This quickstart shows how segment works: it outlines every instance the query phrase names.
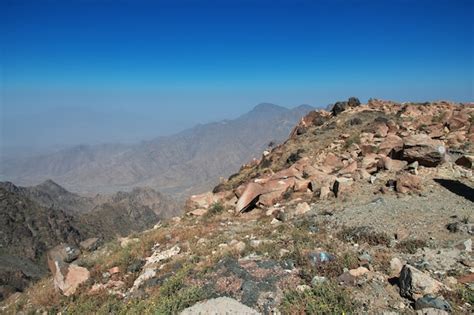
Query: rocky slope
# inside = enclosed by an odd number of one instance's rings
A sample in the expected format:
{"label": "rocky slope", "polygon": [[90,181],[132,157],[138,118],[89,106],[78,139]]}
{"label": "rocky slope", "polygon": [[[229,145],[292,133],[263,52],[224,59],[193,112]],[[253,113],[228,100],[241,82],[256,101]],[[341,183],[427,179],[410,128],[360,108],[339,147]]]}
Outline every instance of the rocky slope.
{"label": "rocky slope", "polygon": [[108,193],[120,190],[129,190],[133,187],[142,186],[153,187],[159,191],[184,197],[191,192],[201,192],[207,190],[218,182],[220,176],[227,176],[236,171],[242,163],[260,154],[270,141],[278,142],[285,140],[293,125],[312,108],[305,105],[290,109],[271,104],[260,104],[251,111],[236,119],[200,125],[169,137],[161,137],[134,145],[116,145],[78,146],[71,149],[62,150],[53,154],[26,158],[3,160],[0,164],[2,177],[23,185],[33,185],[47,179],[52,179],[70,190],[91,193]]}
{"label": "rocky slope", "polygon": [[42,183],[35,186],[25,187],[17,186],[10,182],[0,182],[0,187],[19,194],[38,203],[40,205],[46,208],[51,208],[60,209],[68,213],[83,213],[91,210],[96,204],[93,199],[77,195],[68,191],[53,181],[51,180],[47,180]]}
{"label": "rocky slope", "polygon": [[0,231],[0,297],[12,292],[24,290],[29,282],[37,280],[47,274],[45,255],[46,250],[62,242],[66,243],[77,244],[82,237],[77,222],[69,215],[62,211],[44,207],[16,192],[0,187],[0,220],[1,224]]}
{"label": "rocky slope", "polygon": [[[13,296],[3,305],[3,311],[40,309],[81,313],[127,313],[192,314],[218,307],[239,313],[326,314],[358,313],[381,314],[472,314],[474,302],[474,258],[472,253],[474,180],[473,176],[474,104],[457,104],[446,102],[419,104],[372,100],[362,105],[355,98],[336,103],[331,111],[314,111],[305,116],[294,129],[286,142],[268,151],[207,193],[190,197],[186,203],[187,213],[128,239],[117,240],[83,256],[63,270],[52,270],[55,276],[73,280],[79,265],[91,273],[65,287],[48,278],[22,295]],[[61,262],[55,255],[51,260]],[[55,286],[66,296],[57,293]]]}
{"label": "rocky slope", "polygon": [[21,187],[8,182],[0,182],[0,234],[1,238],[0,247],[0,270],[2,277],[0,284],[0,292],[2,296],[15,291],[21,291],[32,281],[36,281],[47,273],[45,254],[47,250],[59,244],[64,243],[70,244],[71,248],[78,247],[80,243],[88,238],[97,238],[99,242],[109,240],[119,236],[126,236],[134,232],[139,232],[154,226],[160,219],[169,218],[182,212],[175,201],[149,188],[136,188],[129,192],[119,192],[112,195],[98,195],[94,198],[84,197],[71,193],[49,179],[40,185],[29,187]]}

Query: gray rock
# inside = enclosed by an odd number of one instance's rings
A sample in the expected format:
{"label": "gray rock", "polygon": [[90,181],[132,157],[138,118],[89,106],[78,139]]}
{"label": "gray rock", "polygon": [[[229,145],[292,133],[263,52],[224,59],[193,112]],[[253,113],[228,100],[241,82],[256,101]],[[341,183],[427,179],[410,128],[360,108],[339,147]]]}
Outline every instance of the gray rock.
{"label": "gray rock", "polygon": [[429,308],[439,309],[447,312],[451,312],[452,309],[449,303],[443,299],[440,298],[433,295],[428,294],[419,299],[415,302],[415,310],[419,310]]}
{"label": "gray rock", "polygon": [[245,305],[234,299],[227,297],[220,297],[218,298],[212,299],[202,302],[196,304],[182,311],[180,315],[216,315],[220,314],[233,315],[243,314],[250,315],[256,315],[261,313]]}
{"label": "gray rock", "polygon": [[406,264],[402,269],[400,273],[399,281],[400,293],[401,296],[415,300],[427,294],[435,294],[442,288],[442,284],[421,271],[410,265]]}
{"label": "gray rock", "polygon": [[97,249],[99,245],[99,239],[97,238],[90,238],[83,241],[79,244],[82,249],[85,250],[89,251],[93,251]]}
{"label": "gray rock", "polygon": [[327,282],[327,278],[323,276],[317,276],[313,277],[313,278],[311,282],[311,285],[314,287],[316,287],[326,282]]}
{"label": "gray rock", "polygon": [[445,315],[449,314],[448,312],[438,309],[430,308],[426,308],[421,310],[416,311],[416,315]]}

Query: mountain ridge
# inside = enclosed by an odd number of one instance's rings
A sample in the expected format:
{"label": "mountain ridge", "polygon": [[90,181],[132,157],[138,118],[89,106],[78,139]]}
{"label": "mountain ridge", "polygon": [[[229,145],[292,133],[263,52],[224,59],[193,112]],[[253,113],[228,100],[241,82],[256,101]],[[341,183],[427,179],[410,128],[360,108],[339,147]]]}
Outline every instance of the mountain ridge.
{"label": "mountain ridge", "polygon": [[256,106],[250,111],[232,120],[227,120],[199,125],[170,136],[160,137],[130,145],[111,144],[95,145],[83,145],[61,150],[52,154],[14,160],[3,160],[1,172],[5,178],[21,185],[32,185],[50,178],[72,191],[84,193],[109,193],[121,190],[129,190],[136,186],[149,186],[162,192],[174,195],[182,199],[188,194],[206,190],[216,184],[216,178],[229,175],[237,170],[245,162],[260,155],[270,141],[277,142],[284,140],[295,123],[311,109],[307,106],[290,109],[269,103],[263,103]]}

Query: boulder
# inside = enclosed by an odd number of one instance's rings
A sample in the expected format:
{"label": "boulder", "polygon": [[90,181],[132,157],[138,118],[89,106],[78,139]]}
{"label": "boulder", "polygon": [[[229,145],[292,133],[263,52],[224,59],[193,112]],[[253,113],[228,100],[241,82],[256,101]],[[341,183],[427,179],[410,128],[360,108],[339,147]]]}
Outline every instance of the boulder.
{"label": "boulder", "polygon": [[374,132],[376,136],[381,137],[383,138],[387,136],[389,130],[388,126],[384,123],[377,123],[374,127]]}
{"label": "boulder", "polygon": [[47,256],[48,266],[53,276],[54,287],[59,290],[63,295],[68,296],[74,294],[79,285],[88,280],[90,276],[88,269],[79,266],[75,264],[69,264],[65,261],[70,259],[72,257],[67,255],[67,245],[60,245],[47,252]]}
{"label": "boulder", "polygon": [[416,311],[416,315],[449,315],[449,313],[445,311],[439,309],[431,308],[426,308],[424,309],[418,310]]}
{"label": "boulder", "polygon": [[403,267],[403,263],[401,262],[399,258],[393,257],[390,262],[390,267],[391,275],[394,276],[399,277],[401,271]]}
{"label": "boulder", "polygon": [[417,192],[421,190],[421,179],[419,176],[410,174],[403,174],[396,180],[395,187],[396,191],[404,194],[410,192]]}
{"label": "boulder", "polygon": [[62,261],[66,263],[70,263],[78,258],[81,252],[80,251],[76,246],[67,244],[60,244],[53,248],[48,251],[48,256],[52,257],[53,259]]}
{"label": "boulder", "polygon": [[439,298],[430,294],[428,294],[418,299],[415,303],[415,310],[427,309],[428,308],[437,309],[442,310],[446,312],[451,312],[452,309],[449,303],[443,299]]}
{"label": "boulder", "polygon": [[398,136],[394,134],[388,134],[386,138],[380,143],[379,148],[379,153],[384,155],[388,155],[392,157],[402,150],[403,148],[403,139]]}
{"label": "boulder", "polygon": [[378,165],[380,169],[383,169],[396,172],[402,170],[406,167],[408,163],[405,161],[398,160],[394,160],[387,156],[382,156],[379,161]]}
{"label": "boulder", "polygon": [[346,102],[336,102],[332,108],[331,111],[334,116],[336,116],[343,112],[344,111],[348,108],[348,103]]}
{"label": "boulder", "polygon": [[474,156],[472,155],[464,155],[455,160],[455,164],[462,166],[469,169],[473,169],[474,167]]}
{"label": "boulder", "polygon": [[218,298],[210,299],[206,301],[198,303],[190,307],[185,309],[180,313],[181,315],[210,314],[238,314],[255,315],[259,315],[259,312],[247,306],[232,298],[228,297],[220,297]]}
{"label": "boulder", "polygon": [[361,167],[371,174],[377,172],[378,168],[378,162],[379,156],[376,154],[373,153],[365,155],[361,162]]}
{"label": "boulder", "polygon": [[301,215],[311,210],[311,207],[306,202],[302,202],[297,205],[295,209],[295,214],[297,215]]}
{"label": "boulder", "polygon": [[150,257],[147,257],[141,273],[134,282],[134,283],[130,291],[132,293],[138,290],[146,281],[155,277],[159,268],[159,263],[172,257],[180,253],[180,247],[176,245],[165,251],[154,251]]}
{"label": "boulder", "polygon": [[323,162],[323,166],[327,167],[333,170],[336,169],[343,167],[343,165],[342,160],[333,153],[328,153],[325,158]]}
{"label": "boulder", "polygon": [[238,199],[236,207],[236,212],[239,213],[243,212],[248,210],[255,205],[258,200],[258,199],[263,192],[263,189],[261,185],[253,182],[250,182],[246,187],[239,199]]}
{"label": "boulder", "polygon": [[400,295],[404,297],[409,298],[413,300],[417,300],[427,294],[435,294],[441,290],[443,286],[439,281],[432,278],[428,275],[410,265],[406,264],[401,270],[399,279]]}
{"label": "boulder", "polygon": [[81,242],[80,242],[79,246],[80,244],[81,249],[89,251],[93,251],[97,249],[99,245],[99,239],[97,238],[89,238],[85,240]]}
{"label": "boulder", "polygon": [[208,211],[209,210],[205,209],[200,208],[189,212],[189,215],[196,216],[201,216],[205,215]]}
{"label": "boulder", "polygon": [[361,103],[359,99],[355,97],[350,97],[347,102],[348,106],[352,107],[356,107],[361,105]]}
{"label": "boulder", "polygon": [[345,178],[341,177],[343,178],[337,178],[333,186],[333,191],[335,195],[336,198],[340,197],[342,195],[347,194],[350,190],[351,192],[351,188],[354,181],[351,179]]}
{"label": "boulder", "polygon": [[357,170],[357,161],[354,161],[339,171],[340,176],[341,175],[352,174]]}
{"label": "boulder", "polygon": [[310,187],[312,187],[311,184],[311,180],[296,180],[294,190],[298,192],[307,192]]}
{"label": "boulder", "polygon": [[364,275],[370,271],[365,267],[360,267],[353,269],[349,270],[349,274],[354,277],[360,277]]}
{"label": "boulder", "polygon": [[431,139],[428,135],[424,134],[418,134],[416,135],[412,135],[404,138],[403,159],[411,162],[418,161],[420,165],[430,167],[434,167],[442,163],[445,157],[446,149],[442,141],[436,140]]}

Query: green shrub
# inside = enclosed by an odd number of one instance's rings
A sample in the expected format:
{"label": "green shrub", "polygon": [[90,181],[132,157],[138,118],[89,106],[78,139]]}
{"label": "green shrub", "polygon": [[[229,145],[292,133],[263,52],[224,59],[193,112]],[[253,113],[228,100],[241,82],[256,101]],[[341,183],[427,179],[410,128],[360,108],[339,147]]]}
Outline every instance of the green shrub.
{"label": "green shrub", "polygon": [[219,202],[214,202],[210,207],[207,213],[208,216],[211,216],[216,215],[223,212],[225,209],[223,205]]}

